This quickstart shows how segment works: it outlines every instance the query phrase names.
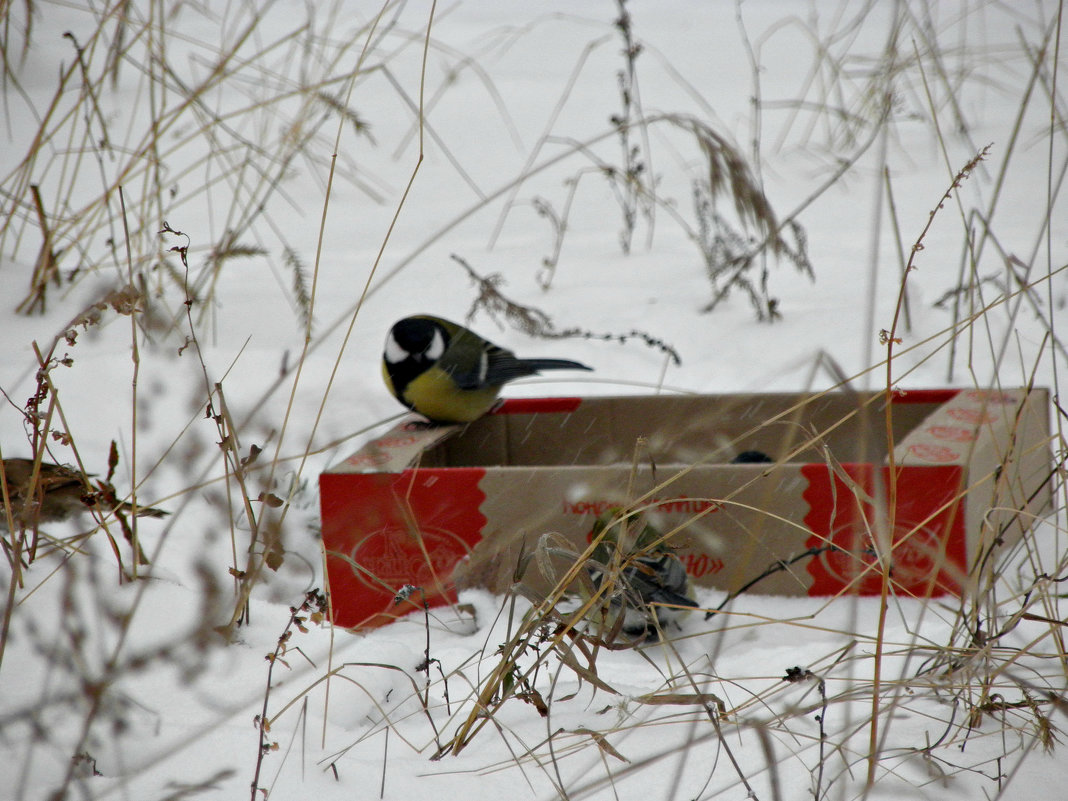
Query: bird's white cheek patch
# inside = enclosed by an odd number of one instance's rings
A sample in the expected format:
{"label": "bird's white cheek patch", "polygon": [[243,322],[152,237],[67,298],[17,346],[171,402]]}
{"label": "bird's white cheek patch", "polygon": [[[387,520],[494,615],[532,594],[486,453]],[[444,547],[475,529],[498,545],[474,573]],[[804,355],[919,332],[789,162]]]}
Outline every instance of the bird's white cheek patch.
{"label": "bird's white cheek patch", "polygon": [[387,338],[384,351],[384,356],[387,362],[391,364],[397,364],[404,361],[410,354],[397,343],[391,331]]}
{"label": "bird's white cheek patch", "polygon": [[429,346],[425,352],[426,357],[431,361],[435,361],[441,358],[444,353],[446,347],[444,338],[440,330],[435,330],[433,338]]}

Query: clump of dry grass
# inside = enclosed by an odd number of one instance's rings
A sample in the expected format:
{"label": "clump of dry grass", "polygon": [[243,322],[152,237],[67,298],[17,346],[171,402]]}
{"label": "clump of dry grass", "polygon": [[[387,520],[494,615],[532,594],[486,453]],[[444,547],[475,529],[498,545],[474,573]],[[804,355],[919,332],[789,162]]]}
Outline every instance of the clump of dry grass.
{"label": "clump of dry grass", "polygon": [[519,303],[506,297],[499,289],[504,279],[498,274],[481,276],[462,258],[454,254],[452,258],[462,267],[477,288],[478,292],[466,316],[469,323],[480,310],[494,319],[502,318],[514,328],[536,338],[551,339],[567,339],[574,338],[591,340],[613,341],[624,344],[631,340],[636,340],[666,355],[677,365],[681,364],[681,357],[673,346],[646,332],[638,330],[618,332],[600,333],[577,327],[557,328],[549,316],[542,310]]}
{"label": "clump of dry grass", "polygon": [[[121,741],[128,714],[123,683],[168,667],[181,668],[188,684],[197,681],[210,652],[229,641],[250,618],[250,596],[291,558],[285,542],[301,524],[286,523],[286,515],[307,493],[297,472],[282,483],[273,474],[303,455],[259,457],[280,425],[231,408],[225,381],[200,346],[226,295],[224,275],[240,260],[266,263],[292,275],[292,329],[310,329],[315,307],[301,249],[291,242],[289,179],[300,162],[337,147],[330,134],[341,124],[366,137],[369,125],[345,92],[389,66],[366,61],[361,52],[384,17],[351,23],[353,36],[334,39],[338,8],[307,9],[305,18],[281,21],[267,9],[244,7],[223,20],[204,8],[115,3],[80,11],[86,34],[68,34],[54,94],[39,108],[7,46],[2,70],[6,104],[32,116],[32,125],[8,131],[6,171],[0,178],[6,212],[0,222],[0,248],[7,271],[28,263],[25,299],[11,301],[8,313],[53,314],[88,294],[99,297],[81,308],[45,348],[34,343],[36,390],[26,404],[4,392],[26,431],[26,450],[10,439],[3,453],[78,465],[81,475],[101,472],[116,516],[95,515],[95,526],[72,537],[53,536],[37,523],[5,530],[4,623],[0,636],[0,671],[25,670],[34,652],[56,683],[6,708],[0,727],[42,750],[71,755],[50,781],[58,798],[91,780],[100,749]],[[180,569],[201,610],[196,625],[176,626],[163,647],[127,642],[132,627],[160,595],[157,556],[171,536],[204,539],[202,559]],[[153,391],[139,386],[143,365],[156,375],[175,361],[195,364],[203,383],[182,384],[193,410],[173,441],[150,458],[140,444],[140,415],[153,404]],[[97,384],[93,398],[64,393],[60,372],[83,373],[99,343],[114,336],[118,319],[128,320],[129,381]],[[166,502],[176,514],[146,537],[123,511],[123,496],[138,510],[140,486],[156,472],[178,476],[179,487]],[[56,51],[47,29],[32,25],[42,6],[27,3],[5,15],[5,43],[20,38],[25,55],[40,59]],[[98,432],[67,423],[72,407],[91,406],[114,413],[98,426],[126,432],[120,452],[96,453]],[[338,178],[377,201],[370,173],[341,157]],[[229,560],[217,565],[216,532],[230,534]],[[26,759],[26,773],[9,778],[23,798],[34,759]],[[52,602],[63,615],[57,627],[39,619]],[[201,28],[198,37],[186,38],[174,12]],[[116,493],[116,467],[125,466],[129,487]],[[117,583],[137,588],[113,601]],[[102,569],[108,554],[118,567],[117,575]],[[222,502],[215,511],[204,509],[210,495]],[[184,511],[198,506],[195,525]],[[206,417],[216,437],[198,422]]]}

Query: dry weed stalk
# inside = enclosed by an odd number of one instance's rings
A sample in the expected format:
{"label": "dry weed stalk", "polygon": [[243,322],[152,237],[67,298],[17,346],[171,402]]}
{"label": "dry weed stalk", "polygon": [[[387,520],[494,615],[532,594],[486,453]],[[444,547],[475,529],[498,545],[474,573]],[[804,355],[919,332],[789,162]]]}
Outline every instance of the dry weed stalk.
{"label": "dry weed stalk", "polygon": [[484,310],[491,318],[502,317],[511,325],[529,336],[545,339],[568,339],[572,338],[592,340],[613,341],[623,344],[632,339],[636,339],[668,356],[675,365],[681,365],[681,358],[674,347],[644,331],[633,330],[622,333],[598,333],[577,327],[557,329],[548,314],[535,307],[521,304],[505,296],[499,289],[504,279],[498,274],[483,276],[474,271],[467,261],[455,254],[450,257],[463,267],[477,288],[477,295],[465,317],[469,324],[480,309]]}
{"label": "dry weed stalk", "polygon": [[270,739],[271,721],[268,715],[268,708],[272,687],[273,672],[277,663],[289,668],[284,656],[293,648],[290,644],[294,630],[307,634],[306,622],[318,626],[325,620],[328,607],[327,599],[317,590],[310,590],[300,606],[290,608],[290,617],[277,641],[275,649],[265,656],[268,666],[263,702],[261,712],[255,716],[254,723],[257,727],[260,735],[254,774],[251,784],[251,801],[256,801],[258,794],[262,793],[263,797],[267,797],[267,790],[260,786],[260,776],[264,758],[267,754],[278,750],[278,743]]}
{"label": "dry weed stalk", "polygon": [[880,717],[883,641],[889,607],[888,598],[892,588],[891,572],[892,568],[891,550],[894,544],[898,495],[894,447],[892,397],[895,385],[894,372],[894,346],[902,341],[897,335],[899,321],[903,312],[907,281],[911,272],[917,269],[916,255],[924,249],[924,241],[938,213],[987,155],[990,148],[989,144],[959,170],[939,200],[913,245],[900,284],[892,322],[889,330],[880,330],[880,343],[886,346],[885,417],[886,450],[888,461],[888,480],[885,521],[878,521],[873,540],[876,549],[881,581],[881,590],[875,652],[873,658],[874,667],[872,697],[873,705],[870,730],[867,777],[867,787],[873,786],[876,779],[876,769],[879,763],[879,725]]}

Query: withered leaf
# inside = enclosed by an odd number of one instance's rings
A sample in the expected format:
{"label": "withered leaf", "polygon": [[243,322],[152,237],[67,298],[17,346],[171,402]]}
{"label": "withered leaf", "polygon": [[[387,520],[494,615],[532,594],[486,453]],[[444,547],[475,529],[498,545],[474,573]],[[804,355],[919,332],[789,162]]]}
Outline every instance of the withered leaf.
{"label": "withered leaf", "polygon": [[284,500],[278,496],[272,493],[267,493],[261,492],[257,498],[257,500],[265,504],[271,508],[278,508],[284,505]]}
{"label": "withered leaf", "polygon": [[577,734],[584,734],[590,736],[602,751],[625,763],[630,763],[630,760],[625,757],[613,747],[602,733],[588,729],[584,727],[579,727],[573,731]]}

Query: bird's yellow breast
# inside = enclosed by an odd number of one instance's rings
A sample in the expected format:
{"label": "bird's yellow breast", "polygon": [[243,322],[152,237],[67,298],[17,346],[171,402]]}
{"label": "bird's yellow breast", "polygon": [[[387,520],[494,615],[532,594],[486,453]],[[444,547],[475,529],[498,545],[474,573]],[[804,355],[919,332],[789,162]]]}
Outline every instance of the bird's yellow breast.
{"label": "bird's yellow breast", "polygon": [[462,423],[474,421],[489,411],[496,401],[500,390],[500,386],[490,386],[475,390],[460,389],[445,371],[432,367],[408,383],[402,400],[416,411],[434,421]]}

